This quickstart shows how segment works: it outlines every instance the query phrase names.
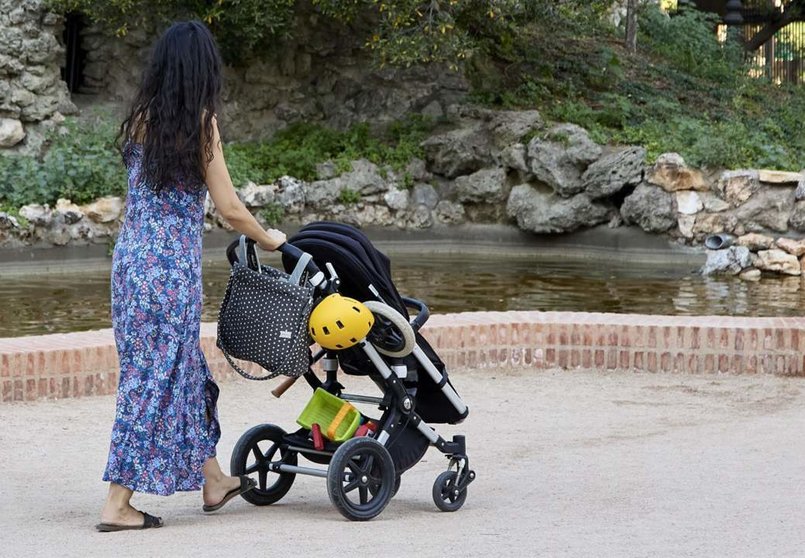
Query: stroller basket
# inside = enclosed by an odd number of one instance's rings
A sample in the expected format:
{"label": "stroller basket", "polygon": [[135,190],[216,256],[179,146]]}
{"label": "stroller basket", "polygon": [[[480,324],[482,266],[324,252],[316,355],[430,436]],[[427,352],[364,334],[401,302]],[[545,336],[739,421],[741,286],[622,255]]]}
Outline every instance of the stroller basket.
{"label": "stroller basket", "polygon": [[317,424],[321,427],[323,435],[334,442],[342,442],[352,437],[360,424],[361,414],[353,405],[327,392],[321,388],[317,388],[312,397],[297,419],[297,423],[310,431],[313,424]]}

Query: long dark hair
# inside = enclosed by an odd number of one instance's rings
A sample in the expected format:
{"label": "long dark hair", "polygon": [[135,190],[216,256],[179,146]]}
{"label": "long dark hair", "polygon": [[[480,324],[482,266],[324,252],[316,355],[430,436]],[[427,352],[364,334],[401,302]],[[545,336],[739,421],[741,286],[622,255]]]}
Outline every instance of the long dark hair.
{"label": "long dark hair", "polygon": [[121,125],[118,139],[125,160],[127,143],[143,143],[143,177],[148,185],[158,191],[172,182],[177,181],[199,185],[204,181],[206,167],[213,155],[213,135],[212,120],[217,112],[222,87],[220,55],[213,36],[205,25],[199,21],[177,22],[166,30],[154,46],[150,60],[143,74],[142,82],[127,117]]}

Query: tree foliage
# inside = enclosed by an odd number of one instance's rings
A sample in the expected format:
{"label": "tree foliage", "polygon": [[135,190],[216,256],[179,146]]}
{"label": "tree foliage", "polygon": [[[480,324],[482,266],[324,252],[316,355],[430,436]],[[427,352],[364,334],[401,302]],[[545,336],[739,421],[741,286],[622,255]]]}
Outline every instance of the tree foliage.
{"label": "tree foliage", "polygon": [[365,47],[375,54],[379,63],[405,66],[419,63],[442,62],[457,67],[474,52],[485,49],[486,42],[510,34],[512,26],[535,18],[553,17],[575,11],[580,12],[600,11],[609,3],[602,0],[284,0],[48,0],[50,7],[59,12],[81,12],[111,32],[123,35],[134,29],[183,18],[196,18],[205,21],[216,35],[226,58],[231,62],[247,59],[270,48],[277,40],[293,36],[296,16],[301,13],[313,13],[344,24],[363,38]]}

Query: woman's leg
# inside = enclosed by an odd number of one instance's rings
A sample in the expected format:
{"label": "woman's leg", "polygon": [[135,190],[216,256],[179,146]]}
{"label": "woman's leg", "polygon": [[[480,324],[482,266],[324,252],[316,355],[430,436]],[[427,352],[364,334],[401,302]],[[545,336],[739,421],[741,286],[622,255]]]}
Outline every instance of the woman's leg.
{"label": "woman's leg", "polygon": [[142,525],[144,520],[143,514],[133,508],[130,504],[130,500],[133,494],[132,490],[115,483],[110,483],[107,498],[102,511],[101,518],[101,522],[110,524],[121,525]]}
{"label": "woman's leg", "polygon": [[203,487],[203,502],[208,505],[213,505],[221,501],[228,492],[239,487],[241,483],[239,478],[225,475],[221,469],[216,457],[213,457],[204,462],[202,471],[205,478],[205,483]]}

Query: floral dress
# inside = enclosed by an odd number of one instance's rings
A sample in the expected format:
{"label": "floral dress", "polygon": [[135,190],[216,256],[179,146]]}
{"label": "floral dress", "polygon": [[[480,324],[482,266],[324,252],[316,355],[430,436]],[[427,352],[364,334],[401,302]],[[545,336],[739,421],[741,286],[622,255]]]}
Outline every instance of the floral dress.
{"label": "floral dress", "polygon": [[202,291],[201,272],[201,252],[206,188],[179,183],[167,185],[158,194],[141,179],[142,146],[129,143],[124,154],[129,175],[125,217],[114,251],[111,278],[113,327],[120,366],[116,413],[108,461],[103,479],[139,492],[166,495],[179,491],[198,490],[203,483],[202,464],[214,455],[220,432],[216,408],[218,392],[200,347],[200,324]]}

